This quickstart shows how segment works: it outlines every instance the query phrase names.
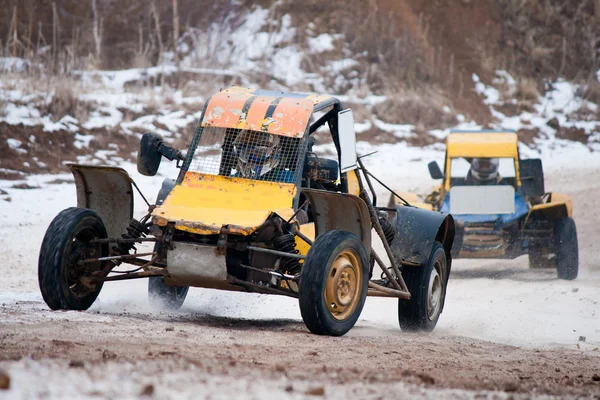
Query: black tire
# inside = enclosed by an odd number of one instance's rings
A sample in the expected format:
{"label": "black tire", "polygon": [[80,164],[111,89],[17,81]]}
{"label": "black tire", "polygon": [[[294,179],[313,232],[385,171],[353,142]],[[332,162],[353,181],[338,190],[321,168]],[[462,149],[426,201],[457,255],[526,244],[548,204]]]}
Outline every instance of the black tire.
{"label": "black tire", "polygon": [[[148,300],[151,307],[157,310],[175,311],[181,308],[185,300],[189,290],[189,286],[172,286],[165,284],[163,276],[155,276],[148,279]],[[156,243],[153,251],[159,251],[162,245],[160,243]]]}
{"label": "black tire", "polygon": [[554,230],[554,244],[556,251],[556,261],[557,275],[559,279],[572,280],[577,278],[579,262],[578,253],[578,244],[576,226],[573,218],[562,218],[556,222]]}
{"label": "black tire", "polygon": [[[318,237],[310,248],[302,268],[299,289],[299,303],[302,317],[305,324],[312,333],[322,335],[341,336],[348,332],[356,323],[364,306],[368,289],[369,273],[369,260],[361,240],[354,234],[345,231],[333,230]],[[337,296],[335,301],[331,302],[327,299],[333,296]]]}
{"label": "black tire", "polygon": [[38,279],[42,297],[49,307],[54,310],[86,310],[92,305],[101,291],[102,283],[97,284],[93,290],[79,282],[80,277],[99,270],[102,266],[101,262],[90,263],[80,267],[77,262],[84,259],[108,256],[108,246],[104,244],[93,245],[88,242],[95,238],[107,238],[107,233],[101,218],[93,210],[73,207],[64,210],[57,215],[51,223],[47,230],[43,240],[39,257],[38,270]]}
{"label": "black tire", "polygon": [[162,277],[150,277],[148,283],[148,299],[151,307],[157,310],[165,310],[172,311],[180,309],[186,298],[189,288],[188,286],[170,286],[165,283]]}
{"label": "black tire", "polygon": [[[426,265],[415,267],[404,267],[402,273],[408,289],[411,294],[411,300],[399,299],[398,308],[398,315],[400,327],[403,331],[416,332],[420,331],[431,332],[435,327],[443,309],[445,298],[448,279],[448,271],[446,253],[441,243],[435,242],[429,259]],[[431,295],[432,298],[437,299],[433,304],[429,304],[430,290],[430,280],[434,279],[433,293],[437,293],[436,288],[441,291],[436,295]]]}
{"label": "black tire", "polygon": [[[163,277],[150,277],[148,283],[148,300],[151,307],[157,310],[163,310],[172,311],[180,309],[184,302],[189,290],[189,286],[170,286],[165,283]],[[163,182],[160,190],[157,196],[156,204],[161,205],[175,186],[175,181],[167,178]],[[162,245],[159,243],[155,243],[154,252],[162,252]]]}

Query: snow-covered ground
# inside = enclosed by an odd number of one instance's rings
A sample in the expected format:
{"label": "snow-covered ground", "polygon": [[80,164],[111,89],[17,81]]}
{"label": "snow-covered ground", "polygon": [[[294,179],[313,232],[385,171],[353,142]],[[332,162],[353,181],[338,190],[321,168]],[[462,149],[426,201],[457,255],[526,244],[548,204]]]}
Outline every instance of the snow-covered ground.
{"label": "snow-covered ground", "polygon": [[[484,260],[455,261],[449,287],[447,305],[434,335],[441,336],[462,336],[528,347],[561,347],[592,351],[600,346],[600,266],[594,257],[600,254],[599,246],[587,236],[581,236],[580,243],[582,264],[579,278],[574,281],[556,280],[554,271],[528,270],[525,256],[513,261]],[[76,204],[74,183],[50,183],[51,181],[71,179],[69,175],[47,176],[31,176],[26,183],[42,188],[26,190],[10,188],[15,182],[0,181],[0,188],[9,193],[0,197],[0,244],[4,252],[4,277],[0,284],[0,304],[30,303],[33,311],[22,322],[35,321],[41,300],[37,284],[37,255],[45,230],[53,217],[62,209]],[[301,319],[296,301],[288,298],[198,289],[192,289],[180,313],[203,314],[224,317],[254,319]],[[411,148],[398,144],[377,147],[380,152],[364,160],[372,171],[394,186],[407,190],[425,191],[435,183],[426,177],[426,162],[444,158],[440,150]],[[584,223],[584,235],[591,235],[583,219],[590,216],[583,208],[598,208],[599,204],[592,198],[581,201],[586,191],[577,180],[570,182],[569,173],[581,180],[589,173],[598,175],[600,158],[586,149],[575,147],[562,158],[552,153],[542,155],[548,166],[547,187],[551,190],[575,194],[575,216],[577,224]],[[106,284],[99,298],[88,313],[57,313],[55,318],[99,319],[115,313],[152,314],[146,299],[146,280]],[[390,335],[397,331],[396,303],[390,299],[369,298],[358,326],[376,328],[349,334]],[[150,178],[139,175],[132,164],[124,165],[149,199],[154,197],[162,181],[162,176]],[[159,174],[173,177],[177,171],[172,164],[164,163]],[[145,207],[139,195],[136,199],[136,216],[144,215]],[[597,179],[589,185],[590,193],[599,193],[600,187]],[[0,316],[0,322],[11,322],[11,315]],[[383,190],[379,197],[387,200]],[[363,146],[365,151],[375,148]],[[578,339],[585,335],[585,342]],[[11,201],[1,201],[10,197]]]}

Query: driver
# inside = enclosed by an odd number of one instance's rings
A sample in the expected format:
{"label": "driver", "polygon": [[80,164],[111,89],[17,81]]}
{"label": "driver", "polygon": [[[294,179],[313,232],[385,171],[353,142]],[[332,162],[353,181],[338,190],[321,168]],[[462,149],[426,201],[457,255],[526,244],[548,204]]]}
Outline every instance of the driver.
{"label": "driver", "polygon": [[474,158],[471,162],[471,166],[466,178],[466,184],[483,185],[494,185],[500,183],[501,177],[498,171],[499,163],[499,158]]}
{"label": "driver", "polygon": [[238,159],[237,164],[237,175],[249,179],[263,180],[290,183],[294,183],[294,175],[292,171],[277,168],[281,161],[281,152],[282,150],[279,137],[268,133],[246,130],[242,130],[235,139],[233,143],[236,155]]}

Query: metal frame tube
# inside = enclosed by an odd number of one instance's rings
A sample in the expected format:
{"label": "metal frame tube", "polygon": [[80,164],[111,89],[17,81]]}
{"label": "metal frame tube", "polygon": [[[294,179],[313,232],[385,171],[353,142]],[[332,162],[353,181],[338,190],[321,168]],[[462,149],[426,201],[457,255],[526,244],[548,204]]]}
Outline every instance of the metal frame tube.
{"label": "metal frame tube", "polygon": [[269,249],[253,246],[247,246],[248,250],[249,250],[271,254],[283,257],[293,258],[298,259],[302,259],[302,260],[306,258],[306,256],[300,254],[288,253],[280,251]]}
{"label": "metal frame tube", "polygon": [[277,289],[266,286],[256,284],[241,280],[234,277],[229,276],[228,279],[229,283],[240,286],[244,288],[248,291],[248,288],[256,289],[256,293],[267,293],[287,296],[289,297],[298,298],[298,294],[279,289]]}
{"label": "metal frame tube", "polygon": [[374,283],[373,282],[369,282],[368,286],[369,288],[383,293],[388,294],[394,297],[405,299],[410,299],[411,297],[410,293],[407,291],[402,291],[385,287]]}

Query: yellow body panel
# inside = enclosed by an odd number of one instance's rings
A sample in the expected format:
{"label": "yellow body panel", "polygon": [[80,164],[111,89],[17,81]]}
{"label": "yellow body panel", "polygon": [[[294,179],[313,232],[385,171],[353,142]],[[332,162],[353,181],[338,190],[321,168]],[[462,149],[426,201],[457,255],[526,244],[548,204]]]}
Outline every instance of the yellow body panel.
{"label": "yellow body panel", "polygon": [[446,174],[444,185],[444,191],[450,191],[451,161],[454,158],[513,158],[515,165],[515,179],[518,188],[521,185],[519,168],[518,137],[516,133],[512,132],[485,132],[479,133],[475,132],[473,133],[450,133],[446,140],[447,147],[446,152],[445,168]]}
{"label": "yellow body panel", "polygon": [[357,196],[361,195],[360,194],[360,186],[358,178],[356,171],[352,170],[347,172],[347,177],[348,193]]}
{"label": "yellow body panel", "polygon": [[565,217],[572,217],[572,200],[570,196],[560,193],[556,193],[552,192],[550,196],[550,201],[546,203],[534,205],[530,210],[530,214],[539,212],[545,215],[549,219],[554,220]]}
{"label": "yellow body panel", "polygon": [[223,227],[227,226],[227,232],[245,235],[251,234],[268,218],[271,213],[275,213],[286,219],[293,215],[292,203],[296,192],[296,185],[290,184],[278,183],[212,175],[193,172],[187,172],[181,185],[176,185],[163,204],[155,209],[152,215],[155,223],[162,226],[173,223],[177,229],[198,234],[219,234]]}
{"label": "yellow body panel", "polygon": [[447,136],[447,158],[463,157],[468,158],[480,157],[501,158],[518,158],[518,138],[516,133],[503,133],[492,132],[488,133],[452,133]]}
{"label": "yellow body panel", "polygon": [[[315,236],[315,228],[314,223],[308,223],[299,226],[300,232],[306,236],[314,242]],[[310,245],[300,238],[301,237],[296,236],[295,240],[296,244],[296,249],[298,249],[300,254],[306,255],[310,249]]]}
{"label": "yellow body panel", "polygon": [[[394,191],[404,199],[412,206],[423,209],[433,210],[433,205],[428,203],[423,202],[420,197],[420,196],[415,193],[410,192]],[[388,207],[394,208],[397,205],[405,205],[402,201],[393,194],[391,194],[388,203]]]}

